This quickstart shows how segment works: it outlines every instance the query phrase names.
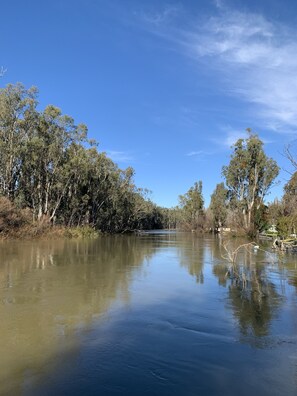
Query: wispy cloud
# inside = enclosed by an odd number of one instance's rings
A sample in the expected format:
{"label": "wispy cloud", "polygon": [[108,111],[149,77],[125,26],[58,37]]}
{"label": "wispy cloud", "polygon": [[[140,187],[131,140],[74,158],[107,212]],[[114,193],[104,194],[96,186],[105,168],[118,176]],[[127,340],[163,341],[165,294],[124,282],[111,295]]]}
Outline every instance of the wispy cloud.
{"label": "wispy cloud", "polygon": [[255,117],[267,128],[280,132],[296,131],[297,121],[297,31],[275,22],[268,21],[263,15],[232,10],[222,6],[222,1],[216,1],[216,15],[202,21],[191,21],[186,28],[179,28],[176,24],[166,25],[162,24],[162,18],[158,18],[158,28],[154,27],[151,31],[172,43],[183,53],[195,59],[200,66],[202,61],[207,61],[209,70],[222,85],[226,94],[234,96],[250,104],[250,109]]}
{"label": "wispy cloud", "polygon": [[157,10],[145,11],[141,10],[143,11],[134,12],[135,16],[140,17],[143,21],[156,26],[160,26],[172,21],[178,13],[180,9],[180,6],[176,5],[166,5],[162,8]]}
{"label": "wispy cloud", "polygon": [[[230,126],[223,126],[221,127],[222,135],[220,138],[214,138],[213,137],[212,142],[219,146],[227,147],[229,148],[233,146],[239,139],[246,139],[248,136],[248,132],[243,130],[239,130],[235,129]],[[273,142],[273,140],[264,138],[260,136],[262,142],[266,144],[274,143]]]}
{"label": "wispy cloud", "polygon": [[229,93],[237,96],[253,104],[257,116],[265,120],[266,124],[276,130],[283,128],[293,127],[297,126],[297,81],[296,77],[297,59],[297,42],[295,38],[296,32],[292,32],[281,26],[276,26],[266,20],[263,16],[254,14],[247,14],[229,11],[216,18],[212,18],[206,26],[196,35],[188,34],[188,47],[191,55],[198,58],[205,57],[211,58],[217,68],[221,68],[220,74],[228,78]]}
{"label": "wispy cloud", "polygon": [[[240,139],[245,139],[249,136],[248,135],[247,131],[234,128],[230,125],[222,125],[218,127],[221,131],[221,135],[222,136],[210,138],[212,142],[219,147],[224,150],[231,147]],[[262,137],[261,140],[263,140]]]}
{"label": "wispy cloud", "polygon": [[133,156],[129,153],[123,151],[105,150],[106,155],[110,158],[115,162],[118,163],[118,162],[123,163],[130,163],[134,160]]}
{"label": "wispy cloud", "polygon": [[186,154],[186,155],[190,157],[195,156],[203,155],[205,153],[201,150],[197,151],[192,151]]}
{"label": "wispy cloud", "polygon": [[210,156],[215,154],[217,150],[208,151],[202,150],[198,150],[196,151],[191,151],[187,153],[186,152],[186,156],[191,158],[195,160],[203,160],[206,158],[204,157]]}
{"label": "wispy cloud", "polygon": [[213,1],[214,3],[217,8],[222,9],[224,7],[224,3],[223,0],[215,0]]}

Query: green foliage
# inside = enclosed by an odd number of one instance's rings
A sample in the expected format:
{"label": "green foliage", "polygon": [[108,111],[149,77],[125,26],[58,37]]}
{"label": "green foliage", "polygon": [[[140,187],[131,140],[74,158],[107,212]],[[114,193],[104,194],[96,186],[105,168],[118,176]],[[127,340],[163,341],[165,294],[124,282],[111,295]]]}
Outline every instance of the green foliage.
{"label": "green foliage", "polygon": [[161,209],[162,222],[163,228],[170,229],[174,229],[178,228],[179,224],[181,223],[182,215],[182,210],[180,207],[176,206],[177,207],[169,208],[161,208],[160,211]]}
{"label": "green foliage", "polygon": [[239,215],[242,216],[242,223],[247,232],[252,232],[256,231],[259,223],[255,222],[254,216],[257,212],[263,203],[264,199],[273,183],[279,172],[279,168],[274,160],[266,156],[263,150],[263,142],[248,129],[249,134],[247,139],[240,139],[235,143],[233,153],[229,165],[223,167],[223,176],[225,177],[227,186],[229,190],[230,203],[234,210],[237,210]]}
{"label": "green foliage", "polygon": [[283,202],[284,210],[284,214],[290,216],[292,216],[297,215],[297,170],[291,177],[287,184],[285,185],[284,190]]}
{"label": "green foliage", "polygon": [[297,226],[297,215],[293,215],[295,216],[283,216],[278,218],[276,226],[277,231],[279,236],[285,238],[291,235],[292,234],[296,234]]}
{"label": "green foliage", "polygon": [[254,226],[253,230],[258,230],[256,231],[262,232],[268,229],[269,228],[268,213],[268,209],[266,205],[262,204],[260,204],[254,208],[254,213],[253,217],[254,221]]}
{"label": "green foliage", "polygon": [[294,172],[291,177],[284,187],[284,193],[283,197],[281,201],[276,200],[268,206],[268,211],[270,224],[276,224],[279,235],[284,238],[288,237],[291,234],[296,234],[297,228],[297,172]]}
{"label": "green foliage", "polygon": [[195,229],[199,229],[203,228],[204,208],[203,210],[204,204],[204,200],[202,194],[202,181],[194,182],[194,186],[189,189],[188,192],[183,195],[180,195],[179,197],[181,212],[181,223],[184,228]]}
{"label": "green foliage", "polygon": [[292,234],[296,234],[297,230],[297,172],[295,172],[287,183],[284,188],[284,195],[282,201],[281,211],[279,211],[279,215],[277,219],[277,230],[280,236],[286,238]]}
{"label": "green foliage", "polygon": [[225,188],[224,183],[219,183],[221,184],[217,184],[216,188],[211,196],[210,211],[211,209],[213,227],[216,229],[225,225],[227,217],[228,197],[228,190]]}
{"label": "green foliage", "polygon": [[138,229],[161,228],[163,220],[162,210],[147,198],[147,191],[136,187],[133,180],[134,170],[130,167],[122,171],[109,157],[98,151],[96,142],[87,139],[87,127],[82,124],[76,125],[71,117],[63,114],[59,108],[49,104],[41,113],[37,109],[37,88],[26,89],[21,83],[0,89],[0,194],[22,208],[28,208],[32,214],[33,223],[48,223],[70,227],[80,227],[73,233],[81,235],[91,235],[94,229],[109,232],[123,232]]}

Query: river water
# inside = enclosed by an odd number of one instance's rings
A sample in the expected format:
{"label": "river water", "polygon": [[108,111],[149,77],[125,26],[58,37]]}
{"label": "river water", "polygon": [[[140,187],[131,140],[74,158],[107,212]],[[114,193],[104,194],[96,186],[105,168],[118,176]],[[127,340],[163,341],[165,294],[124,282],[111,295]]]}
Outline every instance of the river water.
{"label": "river water", "polygon": [[224,245],[231,254],[242,241],[234,240],[228,245],[217,237],[171,232],[157,232],[138,236],[108,236],[93,240],[71,240],[22,242],[18,241],[0,242],[0,395],[184,395],[297,395],[297,256],[292,255],[277,256],[270,252],[270,243],[257,250],[241,248],[236,258],[235,272],[230,271],[230,264],[222,258],[227,254]]}

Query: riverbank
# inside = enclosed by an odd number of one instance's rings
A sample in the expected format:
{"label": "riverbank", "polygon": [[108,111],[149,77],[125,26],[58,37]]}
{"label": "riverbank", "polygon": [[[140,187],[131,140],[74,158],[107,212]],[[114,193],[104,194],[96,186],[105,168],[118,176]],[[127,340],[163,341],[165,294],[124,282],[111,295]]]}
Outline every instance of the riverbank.
{"label": "riverbank", "polygon": [[40,239],[52,239],[69,238],[67,239],[76,238],[94,238],[98,237],[104,233],[102,233],[89,226],[72,227],[58,226],[60,225],[54,226],[47,223],[37,223],[23,226],[16,228],[12,228],[4,232],[0,232],[0,240],[10,240],[17,239],[21,240]]}

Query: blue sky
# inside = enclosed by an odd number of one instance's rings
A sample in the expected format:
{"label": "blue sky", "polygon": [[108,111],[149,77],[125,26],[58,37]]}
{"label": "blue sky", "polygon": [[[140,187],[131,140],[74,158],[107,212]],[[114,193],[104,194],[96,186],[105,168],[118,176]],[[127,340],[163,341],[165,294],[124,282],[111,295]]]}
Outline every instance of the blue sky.
{"label": "blue sky", "polygon": [[137,185],[152,190],[151,200],[162,206],[172,207],[178,203],[178,195],[185,193],[197,180],[202,180],[206,206],[216,185],[222,181],[221,172],[222,166],[228,164],[231,152],[230,146],[240,137],[245,137],[245,128],[252,128],[265,143],[265,152],[278,162],[282,169],[279,178],[280,183],[272,189],[269,200],[282,195],[282,187],[289,177],[290,164],[283,154],[284,146],[297,139],[297,3],[293,0],[236,1],[232,0],[185,0],[181,1],[143,0],[83,0],[21,1],[12,0],[1,3],[0,48],[0,64],[8,70],[0,81],[1,86],[19,81],[27,87],[34,85],[39,88],[40,109],[49,104],[57,105],[66,114],[73,116],[76,122],[88,124],[89,136],[99,141],[99,149],[106,152],[122,168],[132,165],[136,172],[135,179]]}

